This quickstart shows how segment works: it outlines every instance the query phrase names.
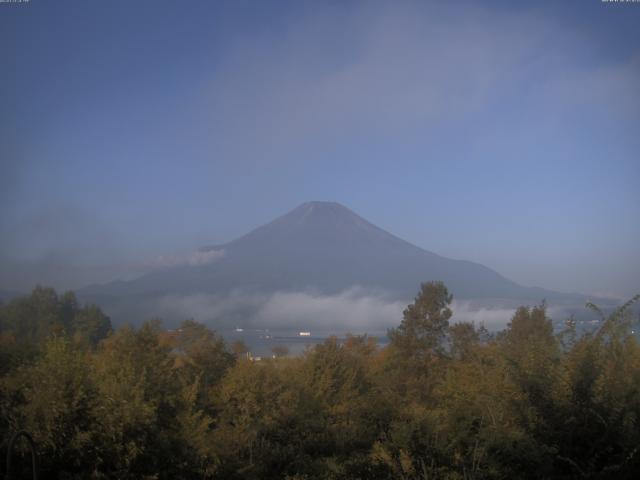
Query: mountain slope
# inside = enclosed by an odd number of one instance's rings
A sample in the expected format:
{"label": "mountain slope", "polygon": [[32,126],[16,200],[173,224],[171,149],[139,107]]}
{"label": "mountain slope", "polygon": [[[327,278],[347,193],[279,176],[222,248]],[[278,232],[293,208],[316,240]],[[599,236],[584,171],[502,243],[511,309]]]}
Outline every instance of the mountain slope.
{"label": "mountain slope", "polygon": [[198,253],[205,261],[200,264],[180,265],[152,272],[134,280],[90,287],[80,290],[81,297],[100,302],[125,298],[149,298],[167,295],[186,295],[202,293],[220,294],[236,290],[267,293],[279,291],[295,291],[311,289],[328,294],[336,293],[356,285],[376,289],[381,289],[400,299],[410,299],[418,289],[420,282],[442,279],[457,299],[504,299],[537,302],[543,299],[562,301],[583,301],[583,296],[562,294],[537,288],[523,287],[482,265],[468,261],[448,259],[413,245],[377,227],[338,203],[322,202],[309,202],[235,240],[223,245],[204,247]]}

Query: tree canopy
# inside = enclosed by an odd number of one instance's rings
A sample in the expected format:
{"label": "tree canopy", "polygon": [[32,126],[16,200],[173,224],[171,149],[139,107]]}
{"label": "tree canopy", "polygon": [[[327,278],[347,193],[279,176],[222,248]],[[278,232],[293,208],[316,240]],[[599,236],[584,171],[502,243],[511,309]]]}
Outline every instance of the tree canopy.
{"label": "tree canopy", "polygon": [[[112,330],[108,318],[95,306],[81,306],[72,292],[59,295],[53,290],[38,286],[30,296],[0,306],[0,447],[4,453],[10,433],[25,429],[32,435],[40,455],[41,478],[80,479],[407,479],[575,479],[633,479],[640,471],[640,348],[629,303],[607,316],[599,310],[600,328],[579,335],[571,321],[563,332],[556,332],[545,305],[517,308],[505,330],[494,335],[471,323],[452,323],[451,296],[442,282],[423,283],[413,303],[407,307],[399,326],[389,332],[390,345],[382,347],[370,336],[333,337],[297,356],[274,350],[276,358],[252,361],[244,355],[246,345],[229,345],[214,330],[193,320],[186,320],[175,330],[164,330],[158,320]],[[17,449],[17,465],[25,465],[25,450]],[[0,473],[5,472],[5,454],[0,455]]]}

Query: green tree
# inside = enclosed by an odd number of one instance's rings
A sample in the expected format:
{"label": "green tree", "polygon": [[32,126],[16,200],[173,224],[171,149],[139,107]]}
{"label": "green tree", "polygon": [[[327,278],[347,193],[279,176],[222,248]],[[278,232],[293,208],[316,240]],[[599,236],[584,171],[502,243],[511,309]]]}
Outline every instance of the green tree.
{"label": "green tree", "polygon": [[576,340],[564,358],[562,379],[564,387],[558,406],[561,420],[555,426],[555,443],[560,447],[555,458],[556,472],[562,472],[567,478],[579,476],[589,478],[634,478],[640,470],[640,459],[638,447],[640,440],[638,421],[640,417],[640,344],[630,332],[633,319],[630,307],[640,296],[637,296],[607,316],[597,307],[590,305],[601,317],[602,322],[599,329]]}
{"label": "green tree", "polygon": [[58,297],[54,289],[38,286],[27,296],[14,299],[0,307],[0,323],[3,334],[11,336],[18,343],[33,345],[44,340],[53,334],[60,334],[69,328],[70,315],[65,315]]}
{"label": "green tree", "polygon": [[42,475],[47,478],[86,478],[98,465],[99,447],[94,436],[96,422],[95,411],[99,396],[91,377],[90,367],[83,354],[65,337],[53,337],[46,342],[41,356],[32,364],[23,365],[0,382],[3,393],[1,407],[2,417],[7,419],[10,431],[27,430],[33,437],[38,449],[41,461]]}
{"label": "green tree", "polygon": [[114,334],[101,343],[93,361],[96,381],[101,400],[96,409],[98,437],[95,441],[101,445],[101,461],[98,468],[106,477],[123,479],[146,478],[178,478],[183,475],[185,456],[184,442],[181,438],[182,426],[179,420],[183,407],[183,390],[175,369],[170,347],[159,342],[159,324],[146,322],[137,331],[130,327],[122,327]]}
{"label": "green tree", "polygon": [[239,359],[246,358],[249,349],[245,342],[241,340],[235,340],[231,345],[231,350],[235,357]]}
{"label": "green tree", "polygon": [[108,336],[112,331],[111,322],[108,316],[105,315],[100,308],[95,305],[89,305],[76,310],[71,323],[71,327],[74,339],[81,344],[89,346],[93,348],[102,340]]}
{"label": "green tree", "polygon": [[52,335],[65,335],[74,336],[78,342],[87,346],[94,346],[101,340],[107,336],[111,330],[111,323],[108,317],[95,305],[81,307],[74,293],[70,291],[58,296],[55,289],[37,286],[30,295],[12,300],[7,305],[0,305],[0,333],[4,339],[9,339],[27,349],[36,347]]}
{"label": "green tree", "polygon": [[175,354],[176,365],[192,382],[198,376],[202,377],[203,386],[207,388],[218,383],[228,369],[234,362],[234,356],[228,352],[223,338],[214,331],[202,324],[193,320],[185,320],[174,333],[170,344]]}
{"label": "green tree", "polygon": [[405,405],[407,409],[414,408],[408,404],[424,404],[428,402],[437,382],[441,381],[446,368],[445,359],[445,341],[452,312],[449,306],[453,297],[442,282],[429,282],[421,284],[421,289],[414,301],[403,311],[403,319],[398,327],[387,331],[390,342],[380,374],[386,389],[396,395],[392,403]]}
{"label": "green tree", "polygon": [[452,300],[452,296],[442,282],[429,282],[421,284],[421,289],[414,301],[404,310],[402,323],[396,328],[389,330],[388,335],[392,346],[406,356],[415,358],[442,353],[444,339],[447,333],[452,312],[449,306]]}
{"label": "green tree", "polygon": [[308,472],[310,462],[307,445],[320,429],[317,409],[304,384],[300,383],[299,361],[294,359],[281,361],[237,362],[224,378],[219,400],[221,406],[213,436],[215,448],[221,455],[221,466],[217,473],[220,478],[277,479],[290,475]]}
{"label": "green tree", "polygon": [[480,334],[472,323],[464,322],[453,324],[449,329],[451,354],[451,356],[457,360],[467,360],[473,353],[474,348],[480,343]]}

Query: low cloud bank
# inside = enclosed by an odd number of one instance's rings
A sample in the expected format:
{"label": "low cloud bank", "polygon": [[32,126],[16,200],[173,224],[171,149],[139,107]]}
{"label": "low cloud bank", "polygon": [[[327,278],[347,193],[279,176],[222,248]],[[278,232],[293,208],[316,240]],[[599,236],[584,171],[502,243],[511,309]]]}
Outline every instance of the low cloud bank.
{"label": "low cloud bank", "polygon": [[484,307],[476,305],[470,302],[460,301],[454,301],[451,306],[453,313],[450,323],[455,323],[468,322],[473,323],[477,326],[483,325],[489,330],[500,330],[504,328],[511,319],[515,311],[515,308],[505,307]]}
{"label": "low cloud bank", "polygon": [[[411,300],[401,301],[392,297],[386,292],[354,287],[337,294],[329,295],[311,291],[282,291],[271,294],[265,294],[236,291],[222,295],[209,294],[205,293],[185,296],[173,295],[162,297],[153,308],[153,313],[161,318],[176,320],[191,318],[211,325],[215,328],[236,326],[275,329],[298,328],[306,330],[361,333],[368,332],[382,332],[401,323],[403,311]],[[477,302],[454,301],[451,307],[453,312],[451,323],[472,322],[477,326],[483,325],[490,330],[502,330],[514,315],[515,306],[483,306]],[[563,316],[559,310],[549,309],[549,315],[556,320]]]}
{"label": "low cloud bank", "polygon": [[377,296],[358,288],[353,288],[335,295],[323,295],[304,292],[279,292],[271,296],[261,307],[256,317],[257,324],[275,328],[296,325],[315,329],[337,328],[359,332],[368,330],[375,331],[380,331],[398,324],[402,317],[402,311],[406,306],[406,302],[393,301],[386,299],[384,295]]}

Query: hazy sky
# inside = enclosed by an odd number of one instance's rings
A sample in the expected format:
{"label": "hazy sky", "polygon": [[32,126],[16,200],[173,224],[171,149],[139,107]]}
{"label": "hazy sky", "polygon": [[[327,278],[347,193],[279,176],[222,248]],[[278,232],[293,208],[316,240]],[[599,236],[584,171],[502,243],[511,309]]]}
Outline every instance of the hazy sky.
{"label": "hazy sky", "polygon": [[640,289],[640,3],[603,3],[599,0],[530,2],[216,1],[31,1],[25,4],[0,3],[0,289],[25,290],[39,282],[66,289],[144,271],[159,256],[179,255],[202,245],[226,242],[308,200],[336,200],[398,236],[441,255],[478,261],[522,284],[566,290],[627,296]]}

